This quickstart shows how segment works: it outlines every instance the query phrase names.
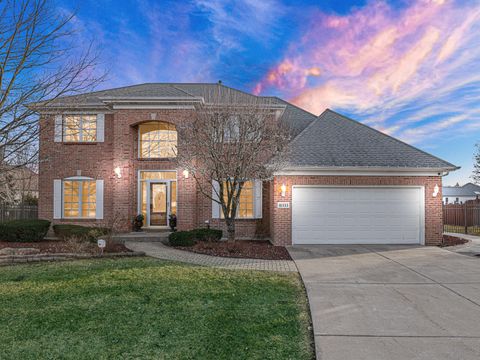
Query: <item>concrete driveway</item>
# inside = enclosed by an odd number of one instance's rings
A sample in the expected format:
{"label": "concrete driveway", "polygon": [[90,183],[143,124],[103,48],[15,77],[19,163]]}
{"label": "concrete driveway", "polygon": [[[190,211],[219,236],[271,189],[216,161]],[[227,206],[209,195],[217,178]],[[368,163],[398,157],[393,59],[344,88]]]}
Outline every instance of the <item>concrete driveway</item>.
{"label": "concrete driveway", "polygon": [[480,359],[480,258],[470,257],[434,247],[388,246],[379,245],[351,246],[318,245],[293,247],[289,250],[298,267],[307,289],[313,320],[317,357],[322,360],[427,359]]}

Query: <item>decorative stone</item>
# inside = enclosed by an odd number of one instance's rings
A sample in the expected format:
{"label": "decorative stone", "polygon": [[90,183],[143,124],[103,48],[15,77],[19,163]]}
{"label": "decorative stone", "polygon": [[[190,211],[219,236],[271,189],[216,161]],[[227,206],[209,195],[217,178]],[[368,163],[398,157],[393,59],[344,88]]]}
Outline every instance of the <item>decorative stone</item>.
{"label": "decorative stone", "polygon": [[40,250],[36,248],[2,248],[4,249],[0,249],[0,255],[27,255],[36,254],[40,253]]}

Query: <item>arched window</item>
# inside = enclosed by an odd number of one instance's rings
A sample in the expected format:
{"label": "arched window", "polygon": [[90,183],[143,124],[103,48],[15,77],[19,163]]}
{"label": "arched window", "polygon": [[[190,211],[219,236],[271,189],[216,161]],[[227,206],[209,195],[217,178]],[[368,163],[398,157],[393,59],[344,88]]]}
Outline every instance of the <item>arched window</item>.
{"label": "arched window", "polygon": [[139,157],[148,159],[153,158],[170,158],[176,156],[177,140],[177,133],[175,125],[169,123],[156,121],[154,122],[147,122],[139,125]]}

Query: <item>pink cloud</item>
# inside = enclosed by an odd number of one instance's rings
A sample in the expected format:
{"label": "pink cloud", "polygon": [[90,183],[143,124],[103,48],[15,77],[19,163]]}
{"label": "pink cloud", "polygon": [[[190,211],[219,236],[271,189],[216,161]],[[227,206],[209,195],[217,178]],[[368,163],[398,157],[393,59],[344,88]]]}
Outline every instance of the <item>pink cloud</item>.
{"label": "pink cloud", "polygon": [[[282,93],[298,105],[315,113],[321,113],[326,107],[343,108],[368,113],[388,109],[396,109],[420,96],[435,98],[435,92],[451,86],[451,77],[460,82],[468,76],[464,67],[473,57],[480,54],[478,47],[474,47],[462,58],[458,55],[475,35],[474,29],[480,22],[480,7],[476,4],[467,8],[445,0],[413,0],[408,7],[400,11],[392,9],[386,2],[375,1],[344,16],[327,14],[319,12],[312,15],[312,20],[302,37],[290,45],[284,58],[257,83],[254,89],[256,93],[265,93],[272,89]],[[398,127],[384,126],[391,130]]]}

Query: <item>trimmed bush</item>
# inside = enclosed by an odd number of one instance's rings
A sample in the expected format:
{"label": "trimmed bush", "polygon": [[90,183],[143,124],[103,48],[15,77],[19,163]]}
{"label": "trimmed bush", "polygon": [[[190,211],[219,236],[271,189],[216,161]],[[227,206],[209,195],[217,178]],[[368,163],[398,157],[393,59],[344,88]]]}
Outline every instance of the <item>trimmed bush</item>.
{"label": "trimmed bush", "polygon": [[62,239],[66,239],[72,237],[74,237],[87,240],[92,242],[96,241],[98,237],[109,234],[110,230],[106,228],[98,227],[91,227],[69,224],[56,224],[58,225],[53,225],[53,229],[56,236]]}
{"label": "trimmed bush", "polygon": [[50,221],[46,220],[16,220],[7,222],[3,223],[0,223],[0,241],[17,242],[38,242],[43,240],[47,233],[49,229],[50,225]]}
{"label": "trimmed bush", "polygon": [[218,241],[222,238],[223,234],[223,230],[213,229],[202,228],[198,229],[191,230],[192,234],[193,233],[195,239],[199,241]]}
{"label": "trimmed bush", "polygon": [[194,234],[190,231],[177,231],[179,232],[174,232],[169,235],[169,241],[172,246],[193,246],[195,243]]}

